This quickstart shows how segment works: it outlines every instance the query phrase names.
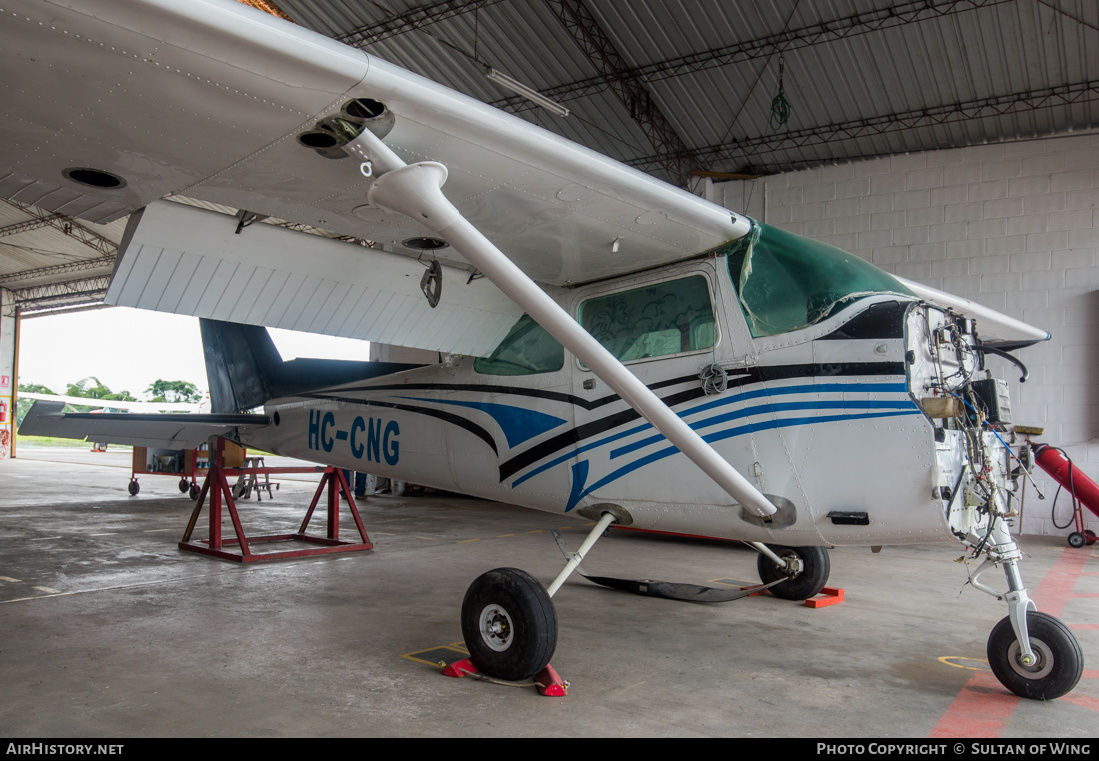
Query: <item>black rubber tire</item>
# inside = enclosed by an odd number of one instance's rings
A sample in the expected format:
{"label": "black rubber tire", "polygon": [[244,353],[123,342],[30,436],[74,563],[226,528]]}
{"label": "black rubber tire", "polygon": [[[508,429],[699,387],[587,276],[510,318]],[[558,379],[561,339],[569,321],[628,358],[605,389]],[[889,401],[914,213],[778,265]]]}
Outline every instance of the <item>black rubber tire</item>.
{"label": "black rubber tire", "polygon": [[128,486],[128,491],[131,496],[136,496],[140,490],[140,486],[136,480],[132,480]]}
{"label": "black rubber tire", "polygon": [[[830,560],[826,547],[788,547],[776,545],[767,546],[782,558],[791,553],[801,558],[803,567],[801,572],[785,581],[769,588],[770,592],[781,599],[794,600],[805,600],[819,594],[828,581],[830,570]],[[757,570],[763,583],[769,583],[782,577],[772,560],[761,553],[757,559]]]}
{"label": "black rubber tire", "polygon": [[1082,648],[1068,627],[1056,617],[1030,610],[1027,614],[1027,626],[1032,649],[1039,658],[1039,662],[1031,669],[1014,661],[1018,650],[1018,643],[1009,617],[1002,618],[992,630],[987,643],[987,655],[989,666],[997,678],[1007,689],[1022,697],[1039,700],[1052,700],[1067,694],[1075,687],[1082,675],[1084,662]]}
{"label": "black rubber tire", "polygon": [[1067,541],[1070,547],[1078,549],[1084,547],[1087,543],[1087,539],[1086,535],[1080,532],[1073,532],[1068,535]]}
{"label": "black rubber tire", "polygon": [[194,500],[198,498],[200,491],[196,484],[192,484],[189,486],[189,490],[188,494],[191,500]]}
{"label": "black rubber tire", "polygon": [[[482,574],[468,588],[462,605],[461,620],[463,636],[474,664],[486,674],[508,681],[520,681],[534,676],[548,665],[555,650],[558,630],[556,613],[553,603],[542,584],[528,573],[516,568],[498,568]],[[487,626],[494,623],[502,628],[496,635],[488,631]]]}
{"label": "black rubber tire", "polygon": [[189,486],[189,482],[185,479],[181,479],[178,486],[180,493],[187,493]]}

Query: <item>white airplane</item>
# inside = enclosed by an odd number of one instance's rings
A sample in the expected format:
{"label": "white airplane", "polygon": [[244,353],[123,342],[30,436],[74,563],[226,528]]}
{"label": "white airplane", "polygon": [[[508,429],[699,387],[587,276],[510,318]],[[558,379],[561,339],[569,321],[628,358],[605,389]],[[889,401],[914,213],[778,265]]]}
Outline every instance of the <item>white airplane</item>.
{"label": "white airplane", "polygon": [[[20,431],[190,447],[216,433],[265,450],[596,521],[591,534],[548,587],[519,569],[494,569],[472,582],[462,607],[462,630],[477,667],[506,679],[526,678],[549,664],[558,626],[551,598],[610,524],[741,540],[759,550],[759,574],[776,596],[799,599],[815,595],[828,579],[828,546],[896,544],[956,539],[971,548],[971,584],[1008,603],[988,642],[989,665],[1006,688],[1028,698],[1051,699],[1071,691],[1083,672],[1082,649],[1065,624],[1036,610],[1019,573],[1021,553],[1010,531],[1015,483],[1009,449],[1007,386],[988,377],[984,360],[1050,337],[1048,333],[996,312],[888,275],[855,257],[745,218],[372,56],[232,2],[8,0],[0,30],[2,156],[0,194],[98,222],[131,214],[107,302],[202,316],[214,414],[188,416],[70,415],[38,402]],[[286,327],[463,355],[429,368],[297,360],[283,363],[260,326]],[[367,247],[261,222],[265,216],[372,242]],[[1004,572],[1006,591],[991,588],[983,575],[994,567]],[[207,209],[242,209],[236,218]]]}

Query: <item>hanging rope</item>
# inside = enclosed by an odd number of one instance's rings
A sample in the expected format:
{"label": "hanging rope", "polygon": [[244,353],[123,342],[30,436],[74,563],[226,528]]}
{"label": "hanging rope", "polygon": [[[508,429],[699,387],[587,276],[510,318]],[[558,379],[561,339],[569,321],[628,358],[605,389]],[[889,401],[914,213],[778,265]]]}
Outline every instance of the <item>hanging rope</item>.
{"label": "hanging rope", "polygon": [[778,92],[772,101],[771,108],[770,125],[773,131],[777,131],[782,127],[786,125],[790,117],[792,108],[785,97],[783,89],[784,59],[780,57],[779,66],[779,81]]}

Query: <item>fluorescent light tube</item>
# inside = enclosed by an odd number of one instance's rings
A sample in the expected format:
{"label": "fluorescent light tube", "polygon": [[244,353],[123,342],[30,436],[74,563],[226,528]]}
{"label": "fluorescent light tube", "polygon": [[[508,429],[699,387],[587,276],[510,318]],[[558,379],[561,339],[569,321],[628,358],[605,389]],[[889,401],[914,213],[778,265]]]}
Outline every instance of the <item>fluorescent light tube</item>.
{"label": "fluorescent light tube", "polygon": [[555,114],[562,117],[570,115],[569,109],[543,95],[509,76],[491,68],[485,73],[488,78],[526,99]]}

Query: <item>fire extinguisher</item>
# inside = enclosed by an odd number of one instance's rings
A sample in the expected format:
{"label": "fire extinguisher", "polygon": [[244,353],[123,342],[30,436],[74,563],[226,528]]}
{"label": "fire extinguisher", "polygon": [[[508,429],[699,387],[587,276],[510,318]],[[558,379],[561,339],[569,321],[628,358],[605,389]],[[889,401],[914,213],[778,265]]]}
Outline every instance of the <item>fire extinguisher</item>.
{"label": "fire extinguisher", "polygon": [[1089,510],[1099,516],[1099,485],[1083,473],[1076,470],[1074,464],[1061,449],[1044,444],[1031,442],[1036,463],[1073,496],[1074,502],[1073,520],[1076,530],[1069,535],[1068,542],[1073,547],[1078,548],[1096,541],[1094,533],[1084,527],[1083,516],[1079,504],[1086,506]]}
{"label": "fire extinguisher", "polygon": [[4,424],[7,423],[7,402],[3,401],[0,401],[0,424]]}

